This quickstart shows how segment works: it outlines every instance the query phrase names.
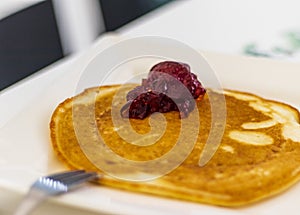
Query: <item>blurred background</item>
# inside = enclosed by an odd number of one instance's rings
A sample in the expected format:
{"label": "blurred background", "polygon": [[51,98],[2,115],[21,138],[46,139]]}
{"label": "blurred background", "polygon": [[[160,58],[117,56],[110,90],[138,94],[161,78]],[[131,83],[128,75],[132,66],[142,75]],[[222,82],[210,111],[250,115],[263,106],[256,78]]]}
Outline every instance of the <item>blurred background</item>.
{"label": "blurred background", "polygon": [[249,55],[259,57],[268,57],[293,61],[299,61],[300,39],[300,2],[296,0],[262,1],[257,0],[249,1],[229,0],[225,1],[219,0],[0,0],[0,90],[5,88],[35,72],[59,60],[83,51],[93,44],[96,39],[108,32],[113,32],[126,36],[134,36],[153,35],[171,37],[186,43],[196,49],[230,54]]}
{"label": "blurred background", "polygon": [[0,90],[54,62],[69,55],[82,51],[86,48],[103,33],[115,30],[146,13],[171,1],[172,0],[86,0],[0,0]]}

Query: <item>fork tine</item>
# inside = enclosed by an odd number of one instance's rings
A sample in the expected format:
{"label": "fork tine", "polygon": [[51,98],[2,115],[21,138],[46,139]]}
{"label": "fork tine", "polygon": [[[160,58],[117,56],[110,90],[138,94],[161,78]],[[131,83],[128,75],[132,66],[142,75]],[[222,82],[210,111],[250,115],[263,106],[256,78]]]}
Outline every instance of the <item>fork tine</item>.
{"label": "fork tine", "polygon": [[54,180],[58,180],[68,177],[72,177],[72,176],[80,174],[85,173],[85,170],[74,170],[72,171],[67,171],[62,173],[58,173],[46,176],[48,178],[50,178]]}
{"label": "fork tine", "polygon": [[70,188],[72,188],[74,186],[84,183],[84,182],[92,180],[98,178],[98,177],[97,173],[91,172],[84,172],[79,174],[78,174],[67,177],[63,179],[61,179],[61,182],[65,184]]}

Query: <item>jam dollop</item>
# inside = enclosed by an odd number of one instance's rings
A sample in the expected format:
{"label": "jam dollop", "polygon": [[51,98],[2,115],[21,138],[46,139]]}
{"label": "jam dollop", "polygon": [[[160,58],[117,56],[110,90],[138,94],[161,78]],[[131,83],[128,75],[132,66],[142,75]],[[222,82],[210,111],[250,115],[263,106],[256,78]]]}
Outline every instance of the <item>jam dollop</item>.
{"label": "jam dollop", "polygon": [[138,119],[143,119],[153,113],[158,112],[163,113],[171,111],[180,111],[180,118],[185,118],[195,108],[195,99],[200,100],[202,99],[206,92],[205,88],[202,85],[195,74],[191,72],[188,64],[171,61],[164,61],[155,65],[151,68],[147,78],[142,80],[141,85],[128,92],[127,97],[126,95],[127,102],[121,109],[121,113],[122,117],[126,117]]}

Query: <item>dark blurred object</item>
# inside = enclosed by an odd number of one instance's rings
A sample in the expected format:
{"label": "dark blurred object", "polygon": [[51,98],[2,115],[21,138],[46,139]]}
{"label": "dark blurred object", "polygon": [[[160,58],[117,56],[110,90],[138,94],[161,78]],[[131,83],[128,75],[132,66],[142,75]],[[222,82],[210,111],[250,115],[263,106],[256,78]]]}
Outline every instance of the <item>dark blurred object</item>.
{"label": "dark blurred object", "polygon": [[0,90],[1,90],[8,86],[63,57],[63,54],[53,9],[52,2],[48,0],[34,5],[0,20]]}
{"label": "dark blurred object", "polygon": [[[36,4],[0,20],[0,90],[5,88],[30,75],[65,56],[63,49],[70,40],[62,40],[64,34],[70,34],[70,28],[66,28],[66,25],[59,33],[58,24],[66,24],[65,20],[60,20],[61,17],[55,15],[61,10],[63,14],[68,15],[63,9],[69,9],[68,5],[64,8],[53,7],[53,0],[47,0]],[[100,2],[105,27],[105,31],[112,31],[137,18],[148,12],[174,0],[95,0],[97,4]],[[74,2],[70,1],[70,9],[78,7],[83,2]],[[91,2],[87,1],[87,5],[91,5]],[[64,6],[62,3],[57,6]],[[83,37],[87,35],[79,35]],[[99,24],[102,22],[99,19]],[[75,44],[78,45],[78,40]],[[97,11],[101,14],[101,11]]]}
{"label": "dark blurred object", "polygon": [[106,31],[112,31],[133,20],[142,15],[167,3],[172,1],[174,0],[99,0],[101,5]]}

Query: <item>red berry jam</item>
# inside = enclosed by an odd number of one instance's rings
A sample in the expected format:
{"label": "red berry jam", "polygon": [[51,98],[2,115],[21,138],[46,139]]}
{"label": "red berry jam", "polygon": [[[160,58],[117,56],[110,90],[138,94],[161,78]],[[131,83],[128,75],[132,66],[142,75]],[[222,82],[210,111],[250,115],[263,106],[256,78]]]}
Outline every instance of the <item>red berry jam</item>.
{"label": "red berry jam", "polygon": [[155,112],[159,112],[163,113],[171,111],[179,111],[182,118],[187,117],[190,112],[194,109],[195,105],[194,99],[202,99],[206,91],[198,80],[196,75],[191,72],[188,64],[170,61],[166,61],[154,65],[150,70],[147,79],[143,79],[141,85],[128,92],[127,97],[127,103],[121,108],[121,116],[138,119],[143,119],[151,114]]}

